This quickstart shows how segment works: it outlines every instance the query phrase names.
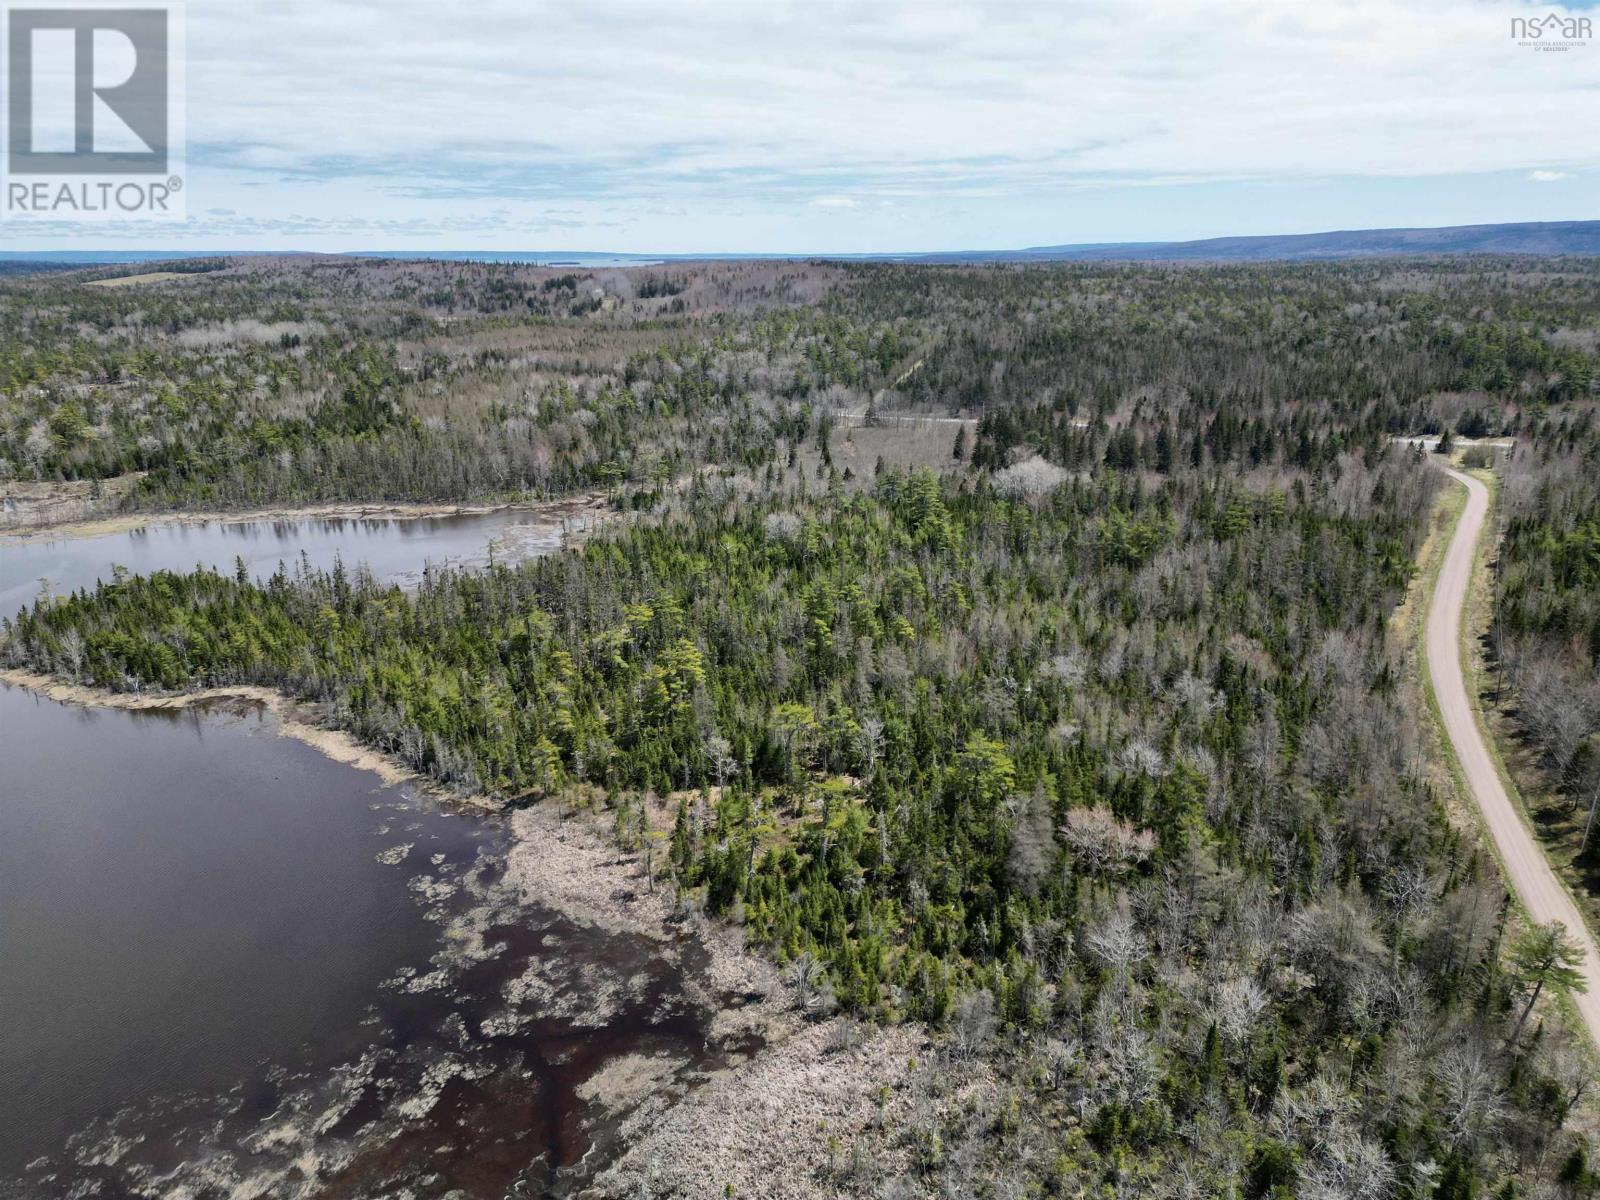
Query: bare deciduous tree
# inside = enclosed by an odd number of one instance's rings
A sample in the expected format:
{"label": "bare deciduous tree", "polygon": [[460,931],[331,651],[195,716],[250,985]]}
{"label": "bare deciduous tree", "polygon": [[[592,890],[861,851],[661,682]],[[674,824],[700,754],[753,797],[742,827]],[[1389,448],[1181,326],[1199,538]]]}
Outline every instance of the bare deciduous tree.
{"label": "bare deciduous tree", "polygon": [[1501,1093],[1498,1072],[1494,1069],[1490,1054],[1475,1040],[1464,1040],[1450,1047],[1436,1061],[1432,1074],[1440,1089],[1448,1143],[1457,1146],[1488,1136],[1505,1115],[1506,1107]]}
{"label": "bare deciduous tree", "polygon": [[1067,812],[1061,834],[1085,871],[1095,874],[1119,871],[1146,860],[1155,848],[1155,834],[1149,830],[1139,830],[1115,817],[1107,808],[1095,807],[1075,809]]}
{"label": "bare deciduous tree", "polygon": [[961,995],[955,1003],[951,1017],[952,1046],[960,1057],[971,1058],[982,1052],[993,1038],[997,1028],[994,999],[989,991],[981,989]]}

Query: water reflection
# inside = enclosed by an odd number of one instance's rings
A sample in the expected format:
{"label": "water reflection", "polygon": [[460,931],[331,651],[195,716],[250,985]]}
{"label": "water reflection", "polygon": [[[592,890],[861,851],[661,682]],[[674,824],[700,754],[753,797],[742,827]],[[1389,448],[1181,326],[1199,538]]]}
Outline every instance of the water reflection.
{"label": "water reflection", "polygon": [[527,510],[506,510],[480,514],[427,518],[296,518],[202,523],[157,522],[122,532],[83,538],[41,535],[24,540],[0,539],[0,615],[10,615],[34,601],[45,588],[62,595],[110,578],[116,566],[138,575],[161,570],[189,571],[200,565],[231,573],[241,558],[252,577],[265,578],[282,566],[291,571],[301,564],[327,570],[340,560],[351,570],[362,563],[379,579],[414,586],[427,566],[480,567],[490,561],[513,562],[560,548],[565,530],[581,531],[587,517],[560,518]]}

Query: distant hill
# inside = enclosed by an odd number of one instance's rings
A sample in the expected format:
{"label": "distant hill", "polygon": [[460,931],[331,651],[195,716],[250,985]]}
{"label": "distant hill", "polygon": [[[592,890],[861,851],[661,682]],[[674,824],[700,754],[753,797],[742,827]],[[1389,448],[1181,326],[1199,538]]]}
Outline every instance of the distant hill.
{"label": "distant hill", "polygon": [[[1337,231],[1306,234],[1226,237],[1176,242],[1085,243],[1030,247],[1017,250],[831,254],[824,252],[745,254],[734,252],[658,255],[585,251],[519,251],[481,250],[347,251],[350,256],[404,260],[495,262],[592,269],[715,261],[765,260],[892,261],[935,263],[994,263],[1080,261],[1252,262],[1333,260],[1366,257],[1463,255],[1600,256],[1600,220]],[[89,251],[0,251],[0,273],[179,259],[301,254],[293,251],[93,250]]]}
{"label": "distant hill", "polygon": [[42,260],[23,260],[0,258],[0,276],[61,272],[75,269],[75,264]]}
{"label": "distant hill", "polygon": [[1465,254],[1600,255],[1600,221],[1489,224],[1469,226],[1336,231],[1310,234],[1226,237],[1184,242],[1089,243],[1031,247],[1015,250],[837,254],[818,252],[743,254],[736,252],[652,255],[624,253],[559,251],[354,251],[356,256],[454,261],[507,262],[591,268],[659,265],[665,263],[754,260],[898,261],[931,263],[1061,261],[1171,261],[1252,262]]}
{"label": "distant hill", "polygon": [[188,262],[196,264],[243,256],[266,256],[280,252],[247,250],[242,251],[109,249],[103,250],[0,250],[0,276],[93,269],[99,267],[144,263]]}
{"label": "distant hill", "polygon": [[1600,221],[1570,221],[1417,228],[1336,231],[1312,234],[1226,237],[1180,242],[1057,245],[998,252],[960,252],[916,256],[919,261],[957,262],[1078,261],[1190,261],[1233,262],[1296,261],[1411,255],[1514,254],[1549,256],[1560,255],[1600,255]]}

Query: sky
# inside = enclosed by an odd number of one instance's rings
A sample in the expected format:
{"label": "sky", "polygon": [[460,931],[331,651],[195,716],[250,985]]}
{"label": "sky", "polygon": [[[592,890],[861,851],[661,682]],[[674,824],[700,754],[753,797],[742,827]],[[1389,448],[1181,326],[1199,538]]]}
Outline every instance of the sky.
{"label": "sky", "polygon": [[1505,0],[1056,0],[1046,3],[621,0],[189,0],[185,8],[186,220],[131,225],[0,221],[0,249],[587,250],[644,253],[877,253],[1190,238],[1377,227],[1600,218],[1600,36],[1561,54],[1517,44],[1513,16],[1584,15],[1600,30],[1600,9]]}

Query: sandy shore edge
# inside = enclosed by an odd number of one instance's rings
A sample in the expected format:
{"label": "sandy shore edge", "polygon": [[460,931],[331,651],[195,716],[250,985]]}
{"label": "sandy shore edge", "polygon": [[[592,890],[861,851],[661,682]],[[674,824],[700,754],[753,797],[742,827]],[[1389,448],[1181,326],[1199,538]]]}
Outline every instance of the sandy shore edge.
{"label": "sandy shore edge", "polygon": [[[122,693],[67,682],[18,668],[0,668],[0,680],[57,702],[130,711],[181,710],[203,702],[234,699],[259,703],[274,715],[279,734],[308,744],[332,759],[378,775],[385,784],[413,783],[431,788],[430,782],[394,759],[360,743],[350,734],[318,724],[309,705],[269,688],[250,685],[223,686],[180,693]],[[492,807],[488,799],[452,798],[479,807]]]}
{"label": "sandy shore edge", "polygon": [[752,1055],[711,1073],[686,1093],[667,1084],[671,1062],[636,1055],[614,1061],[587,1083],[582,1097],[620,1120],[620,1148],[574,1199],[717,1197],[727,1194],[771,1200],[822,1200],[859,1194],[845,1161],[858,1146],[876,1170],[898,1175],[910,1169],[908,1142],[901,1135],[911,1121],[933,1044],[927,1030],[916,1024],[873,1026],[846,1016],[815,1022],[796,1012],[776,962],[745,944],[741,926],[679,911],[671,885],[649,889],[641,854],[620,849],[593,812],[564,810],[550,803],[515,811],[507,877],[525,894],[589,924],[666,940],[664,953],[679,953],[674,928],[689,927],[707,959],[682,975],[687,996],[714,1012],[713,1035],[734,1042],[753,1035],[762,1042]]}

